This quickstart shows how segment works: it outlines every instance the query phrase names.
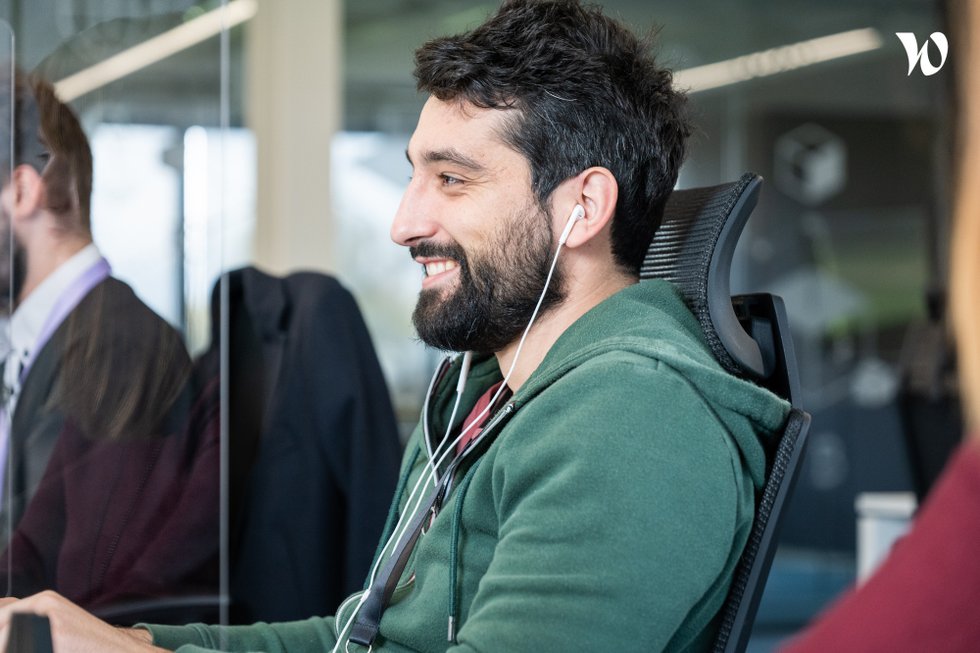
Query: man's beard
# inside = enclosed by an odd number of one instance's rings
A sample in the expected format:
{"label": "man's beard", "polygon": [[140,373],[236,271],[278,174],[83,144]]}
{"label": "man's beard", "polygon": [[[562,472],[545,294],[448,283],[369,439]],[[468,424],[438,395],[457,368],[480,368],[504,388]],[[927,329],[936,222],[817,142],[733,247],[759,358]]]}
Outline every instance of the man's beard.
{"label": "man's beard", "polygon": [[[409,249],[412,257],[444,257],[457,261],[459,273],[452,289],[439,288],[422,289],[413,316],[413,322],[421,340],[434,348],[450,351],[497,352],[518,339],[528,324],[544,288],[553,257],[550,220],[544,212],[527,208],[496,224],[501,225],[483,250],[466,252],[455,242],[440,244],[427,241]],[[557,266],[540,309],[541,313],[564,300],[565,294],[562,276]]]}

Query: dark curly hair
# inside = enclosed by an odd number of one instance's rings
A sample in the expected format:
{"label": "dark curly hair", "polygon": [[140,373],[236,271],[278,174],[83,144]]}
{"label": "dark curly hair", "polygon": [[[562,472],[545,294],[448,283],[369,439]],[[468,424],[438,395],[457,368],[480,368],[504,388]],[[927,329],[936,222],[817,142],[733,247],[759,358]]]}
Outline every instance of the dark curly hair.
{"label": "dark curly hair", "polygon": [[559,184],[593,165],[610,169],[620,188],[611,234],[613,255],[619,267],[636,276],[649,242],[661,221],[665,202],[676,181],[690,130],[685,113],[686,97],[673,89],[671,72],[656,65],[647,41],[639,38],[622,24],[603,15],[598,7],[581,5],[575,0],[508,0],[479,27],[460,35],[434,39],[415,51],[417,88],[443,101],[464,101],[480,107],[515,111],[501,137],[530,162],[534,194],[542,207]]}

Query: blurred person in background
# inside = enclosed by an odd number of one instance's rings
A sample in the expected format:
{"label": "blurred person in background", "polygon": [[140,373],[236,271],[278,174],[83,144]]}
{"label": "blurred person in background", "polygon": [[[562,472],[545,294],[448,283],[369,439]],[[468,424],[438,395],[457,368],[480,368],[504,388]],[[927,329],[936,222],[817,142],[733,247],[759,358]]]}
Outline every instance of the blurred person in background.
{"label": "blurred person in background", "polygon": [[[90,208],[93,165],[89,142],[74,112],[57,98],[53,87],[43,79],[19,73],[0,87],[0,113],[5,113],[2,143],[12,144],[13,162],[2,162],[3,186],[0,196],[2,243],[9,263],[2,288],[10,288],[14,309],[10,321],[11,349],[3,363],[3,400],[0,406],[0,541],[0,591],[22,594],[53,587],[92,608],[115,596],[157,596],[187,577],[215,579],[201,582],[216,588],[217,527],[203,519],[193,528],[195,544],[180,542],[177,551],[161,552],[160,537],[189,538],[193,533],[176,527],[178,522],[191,523],[202,514],[212,521],[218,513],[217,395],[202,402],[190,384],[191,362],[178,332],[146,306],[126,284],[116,279],[92,239]],[[158,560],[146,564],[144,555],[155,551]]]}

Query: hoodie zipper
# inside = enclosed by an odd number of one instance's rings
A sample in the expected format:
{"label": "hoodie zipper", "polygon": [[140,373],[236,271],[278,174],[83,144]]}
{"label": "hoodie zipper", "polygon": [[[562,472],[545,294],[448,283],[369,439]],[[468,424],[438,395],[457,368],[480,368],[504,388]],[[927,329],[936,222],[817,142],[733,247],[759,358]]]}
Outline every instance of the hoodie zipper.
{"label": "hoodie zipper", "polygon": [[[449,610],[447,632],[447,641],[452,644],[456,644],[457,621],[459,610],[459,605],[457,587],[457,580],[459,568],[459,550],[458,546],[463,503],[466,492],[478,466],[483,459],[481,455],[466,473],[461,481],[452,516],[450,540],[450,558],[448,598]],[[514,401],[509,401],[503,408],[496,413],[480,434],[480,439],[487,435],[506,417],[510,415],[515,411],[516,407]]]}

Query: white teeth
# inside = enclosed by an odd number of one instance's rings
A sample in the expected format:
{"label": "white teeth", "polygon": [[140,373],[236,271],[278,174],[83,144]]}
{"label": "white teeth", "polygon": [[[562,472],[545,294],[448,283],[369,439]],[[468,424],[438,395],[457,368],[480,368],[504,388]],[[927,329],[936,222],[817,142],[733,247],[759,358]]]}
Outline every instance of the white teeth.
{"label": "white teeth", "polygon": [[454,260],[447,260],[449,259],[427,263],[425,266],[425,271],[427,276],[433,276],[453,269],[459,266],[457,264]]}

